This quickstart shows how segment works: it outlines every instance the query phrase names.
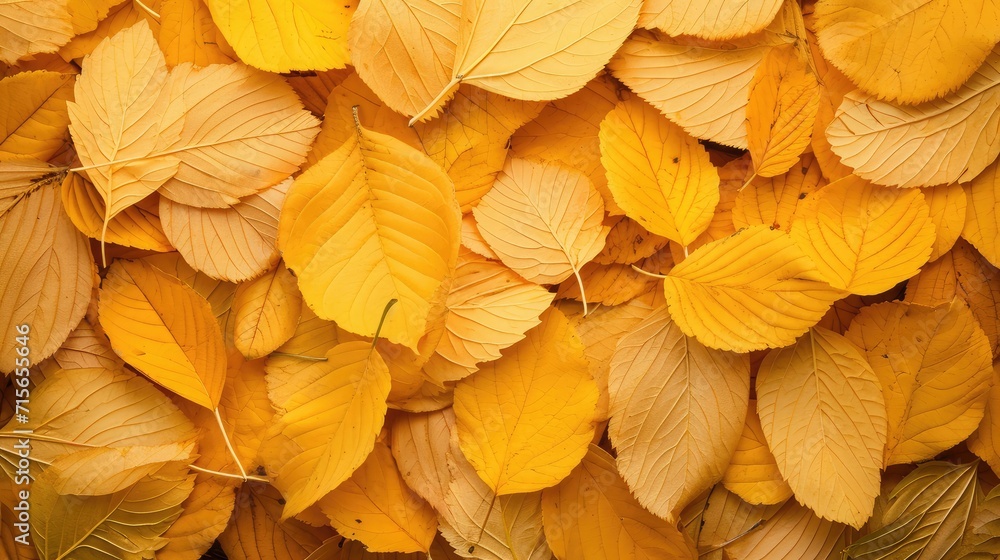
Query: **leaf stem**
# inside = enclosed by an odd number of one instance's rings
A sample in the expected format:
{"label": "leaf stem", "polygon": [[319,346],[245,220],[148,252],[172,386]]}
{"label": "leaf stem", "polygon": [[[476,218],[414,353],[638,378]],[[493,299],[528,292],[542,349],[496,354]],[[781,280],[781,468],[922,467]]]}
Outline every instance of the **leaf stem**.
{"label": "leaf stem", "polygon": [[581,276],[577,267],[573,265],[572,269],[575,276],[577,280],[580,290],[581,294],[581,298],[583,305],[583,317],[587,316],[589,312],[587,299],[585,293],[584,285]]}
{"label": "leaf stem", "polygon": [[660,279],[664,279],[667,278],[667,275],[658,274],[644,270],[635,265],[630,265],[635,271],[648,276]]}
{"label": "leaf stem", "polygon": [[281,352],[275,351],[270,353],[270,356],[274,356],[294,358],[310,361],[323,362],[327,361],[326,357],[313,356]]}
{"label": "leaf stem", "polygon": [[380,336],[380,333],[387,315],[389,311],[394,304],[399,301],[395,298],[389,300],[384,308],[381,316],[374,336],[372,341],[371,348],[369,354],[375,350],[377,342]]}
{"label": "leaf stem", "polygon": [[243,480],[248,480],[248,476],[243,467],[242,463],[233,446],[228,435],[222,420],[218,406],[214,410],[214,414],[227,448],[235,461],[238,469]]}
{"label": "leaf stem", "polygon": [[268,479],[252,475],[246,475],[246,477],[234,474],[217,471],[198,466],[193,464],[189,464],[188,467],[198,472],[239,480],[267,483],[271,482]]}

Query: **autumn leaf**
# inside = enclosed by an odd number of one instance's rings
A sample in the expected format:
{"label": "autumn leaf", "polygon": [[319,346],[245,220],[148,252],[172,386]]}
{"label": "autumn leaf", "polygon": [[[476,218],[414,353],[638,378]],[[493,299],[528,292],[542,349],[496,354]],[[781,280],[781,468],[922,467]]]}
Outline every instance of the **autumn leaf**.
{"label": "autumn leaf", "polygon": [[0,48],[0,61],[6,64],[12,64],[30,54],[53,52],[68,41],[75,34],[67,0],[46,0],[41,2],[6,2],[0,10],[0,35],[4,36]]}
{"label": "autumn leaf", "polygon": [[736,2],[729,0],[716,0],[709,2],[695,2],[689,1],[673,2],[658,0],[644,2],[638,22],[639,26],[647,28],[656,28],[671,36],[692,35],[709,39],[727,39],[750,34],[761,30],[773,20],[782,5],[781,0],[755,0],[751,2]]}
{"label": "autumn leaf", "polygon": [[21,157],[27,156],[44,161],[57,153],[63,146],[69,121],[65,108],[67,101],[71,101],[75,76],[48,71],[21,72],[0,80],[0,97],[10,100],[0,107],[0,142],[0,158]]}

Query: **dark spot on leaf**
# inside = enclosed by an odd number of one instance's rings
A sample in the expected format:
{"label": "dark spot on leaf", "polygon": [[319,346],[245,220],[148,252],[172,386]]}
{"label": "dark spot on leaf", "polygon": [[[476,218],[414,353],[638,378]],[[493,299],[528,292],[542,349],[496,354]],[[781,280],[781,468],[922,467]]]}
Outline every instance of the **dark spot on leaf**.
{"label": "dark spot on leaf", "polygon": [[672,163],[679,163],[679,159],[678,157],[674,157],[672,161],[674,162]]}
{"label": "dark spot on leaf", "polygon": [[886,354],[882,354],[882,358],[884,359],[888,359],[889,357],[887,353]]}
{"label": "dark spot on leaf", "polygon": [[284,498],[280,498],[279,497],[278,502],[280,505],[285,505],[286,501]]}
{"label": "dark spot on leaf", "polygon": [[475,549],[475,548],[474,544],[473,546],[470,546],[468,550],[468,553],[473,553]]}
{"label": "dark spot on leaf", "polygon": [[801,200],[805,198],[806,198],[807,194],[803,192],[799,194],[798,198]]}
{"label": "dark spot on leaf", "polygon": [[359,524],[363,523],[361,522],[363,521],[359,519],[355,519],[355,522]]}

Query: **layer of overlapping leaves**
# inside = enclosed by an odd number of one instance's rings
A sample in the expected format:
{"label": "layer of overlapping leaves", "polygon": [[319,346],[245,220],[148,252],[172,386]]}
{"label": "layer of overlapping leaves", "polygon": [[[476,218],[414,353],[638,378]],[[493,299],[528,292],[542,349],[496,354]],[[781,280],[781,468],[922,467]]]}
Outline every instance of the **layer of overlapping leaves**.
{"label": "layer of overlapping leaves", "polygon": [[[41,0],[0,3],[0,364],[6,376],[0,427],[0,550],[17,559],[199,558],[216,540],[230,559],[481,558],[499,560],[872,558],[981,559],[1000,554],[1000,391],[993,359],[1000,353],[1000,174],[1000,3],[995,1],[731,0],[245,0]],[[18,430],[31,430],[30,548],[14,542]],[[17,325],[30,326],[31,392],[27,402],[16,401]]]}

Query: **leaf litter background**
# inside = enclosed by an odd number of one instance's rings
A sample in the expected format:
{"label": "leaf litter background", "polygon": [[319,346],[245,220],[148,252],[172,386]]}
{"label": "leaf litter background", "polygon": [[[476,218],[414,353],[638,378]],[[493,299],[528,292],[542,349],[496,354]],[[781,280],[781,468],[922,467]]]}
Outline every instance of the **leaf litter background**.
{"label": "leaf litter background", "polygon": [[[5,377],[0,414],[0,548],[8,558],[199,558],[210,549],[233,559],[422,558],[552,559],[995,558],[1000,549],[1000,391],[993,359],[1000,354],[1000,232],[997,225],[1000,141],[1000,3],[993,1],[694,1],[638,0],[491,1],[135,0],[40,0],[0,3],[0,364]],[[32,428],[31,548],[15,544],[14,510],[17,428]],[[31,325],[30,421],[14,419],[18,324]]]}

